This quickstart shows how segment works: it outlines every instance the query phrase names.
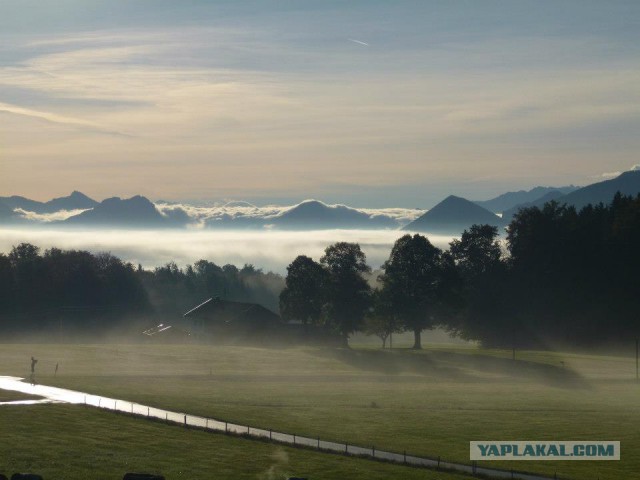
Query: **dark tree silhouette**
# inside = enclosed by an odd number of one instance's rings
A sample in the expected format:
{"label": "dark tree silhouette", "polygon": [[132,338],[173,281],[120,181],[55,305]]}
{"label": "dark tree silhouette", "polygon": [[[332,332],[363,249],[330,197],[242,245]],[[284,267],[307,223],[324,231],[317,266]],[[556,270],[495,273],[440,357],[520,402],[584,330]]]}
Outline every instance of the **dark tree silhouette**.
{"label": "dark tree silhouette", "polygon": [[451,242],[449,251],[458,271],[460,283],[459,310],[449,325],[450,329],[467,339],[482,339],[486,345],[496,344],[501,345],[507,341],[513,346],[520,345],[516,341],[521,331],[516,318],[508,308],[509,290],[507,275],[507,267],[499,240],[497,227],[488,225],[474,225],[464,231],[460,239],[456,239]]}
{"label": "dark tree silhouette", "polygon": [[414,349],[421,349],[421,333],[424,329],[433,328],[436,322],[436,317],[442,302],[444,272],[442,251],[430,243],[426,237],[416,234],[412,236],[407,234],[396,241],[393,247],[389,258],[383,265],[384,274],[380,276],[383,286],[383,290],[390,300],[392,310],[405,328],[414,332]]}
{"label": "dark tree silhouette", "polygon": [[280,312],[284,320],[300,320],[305,325],[310,324],[319,325],[325,302],[328,279],[328,273],[322,266],[306,256],[300,255],[287,268],[286,285],[280,294]]}
{"label": "dark tree silhouette", "polygon": [[366,257],[357,243],[339,242],[326,248],[325,253],[320,262],[328,271],[327,294],[325,313],[328,324],[341,334],[345,345],[348,346],[349,335],[361,328],[370,300],[371,288],[362,275],[371,271],[370,267],[366,263]]}

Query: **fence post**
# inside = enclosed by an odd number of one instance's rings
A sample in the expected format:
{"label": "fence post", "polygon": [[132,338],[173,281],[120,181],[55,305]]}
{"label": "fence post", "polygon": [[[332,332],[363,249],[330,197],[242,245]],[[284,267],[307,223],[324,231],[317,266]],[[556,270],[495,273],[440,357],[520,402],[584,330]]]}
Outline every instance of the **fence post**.
{"label": "fence post", "polygon": [[87,403],[87,398],[85,394],[84,399],[85,406]]}
{"label": "fence post", "polygon": [[184,418],[184,425],[186,428],[187,424],[187,416],[185,413]]}
{"label": "fence post", "polygon": [[348,443],[345,443],[345,454],[348,454]]}
{"label": "fence post", "polygon": [[133,415],[133,403],[131,403],[131,412]]}
{"label": "fence post", "polygon": [[206,418],[206,423],[205,428],[208,429],[208,418]]}
{"label": "fence post", "polygon": [[375,458],[375,446],[373,446],[372,449],[372,457]]}
{"label": "fence post", "polygon": [[98,407],[102,406],[101,405],[101,398],[99,398]]}
{"label": "fence post", "polygon": [[117,410],[117,399],[114,403],[114,410]]}
{"label": "fence post", "polygon": [[440,468],[440,464],[441,458],[442,457],[438,456],[437,461],[437,469],[439,469]]}
{"label": "fence post", "polygon": [[226,421],[225,423],[225,433],[227,433],[228,429],[228,425]]}
{"label": "fence post", "polygon": [[293,434],[293,445],[297,444],[296,443],[296,436],[297,435]]}
{"label": "fence post", "polygon": [[269,436],[271,442],[272,439],[272,429],[269,429]]}
{"label": "fence post", "polygon": [[320,449],[320,438],[318,435],[317,440],[317,448]]}
{"label": "fence post", "polygon": [[150,415],[150,408],[148,407],[147,417],[151,416]]}
{"label": "fence post", "polygon": [[403,460],[404,458],[403,462],[406,463],[406,450],[404,450],[403,453]]}
{"label": "fence post", "polygon": [[250,428],[251,427],[247,426],[247,435],[251,434],[250,433]]}

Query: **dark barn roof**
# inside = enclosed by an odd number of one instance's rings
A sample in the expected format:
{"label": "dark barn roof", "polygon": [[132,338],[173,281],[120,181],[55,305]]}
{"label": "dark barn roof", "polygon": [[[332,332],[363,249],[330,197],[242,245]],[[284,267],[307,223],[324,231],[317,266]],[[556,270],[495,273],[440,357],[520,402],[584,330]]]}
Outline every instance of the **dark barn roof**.
{"label": "dark barn roof", "polygon": [[230,324],[278,324],[282,323],[280,316],[259,304],[238,302],[223,300],[216,298],[210,298],[201,304],[190,310],[183,315],[186,318],[201,318],[219,324],[223,323]]}

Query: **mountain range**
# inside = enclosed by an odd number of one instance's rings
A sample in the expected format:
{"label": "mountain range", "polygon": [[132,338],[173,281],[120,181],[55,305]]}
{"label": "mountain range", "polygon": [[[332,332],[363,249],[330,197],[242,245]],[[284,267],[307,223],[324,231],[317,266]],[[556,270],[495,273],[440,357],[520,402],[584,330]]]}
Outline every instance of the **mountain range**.
{"label": "mountain range", "polygon": [[517,206],[536,201],[550,194],[558,195],[556,194],[564,195],[572,192],[578,189],[578,187],[572,185],[561,187],[545,187],[539,186],[527,191],[523,190],[515,192],[508,192],[500,195],[492,199],[483,201],[473,201],[478,205],[494,213],[501,213]]}
{"label": "mountain range", "polygon": [[96,207],[99,203],[80,192],[75,191],[66,197],[55,198],[46,202],[41,202],[33,200],[20,196],[0,197],[0,204],[15,209],[19,209],[39,214],[44,214],[57,212],[63,210],[67,211],[88,209]]}
{"label": "mountain range", "polygon": [[[77,191],[68,196],[44,202],[35,201],[21,196],[0,197],[0,224],[35,225],[45,224],[66,227],[180,228],[191,225],[206,228],[243,229],[313,230],[320,229],[399,229],[446,234],[458,234],[473,224],[489,224],[504,228],[519,209],[532,206],[541,206],[551,200],[581,208],[588,204],[609,203],[616,192],[634,196],[640,194],[640,169],[623,173],[615,178],[579,188],[573,186],[559,187],[537,187],[529,191],[509,192],[489,200],[473,202],[452,194],[428,211],[404,209],[389,209],[371,210],[354,208],[343,205],[329,205],[317,200],[307,200],[290,207],[257,207],[246,202],[232,202],[219,207],[200,207],[162,202],[154,203],[141,195],[126,199],[115,197],[98,202]],[[502,209],[501,217],[492,212]]]}

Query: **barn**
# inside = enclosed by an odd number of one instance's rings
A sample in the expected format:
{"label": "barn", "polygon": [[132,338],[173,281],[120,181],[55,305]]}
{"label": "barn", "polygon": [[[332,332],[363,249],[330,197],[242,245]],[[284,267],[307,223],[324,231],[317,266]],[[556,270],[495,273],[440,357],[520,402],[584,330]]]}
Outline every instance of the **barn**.
{"label": "barn", "polygon": [[282,339],[286,336],[286,325],[279,315],[259,304],[224,300],[217,298],[210,298],[187,312],[183,316],[186,329],[191,332],[192,337],[197,340],[212,343],[271,343]]}

